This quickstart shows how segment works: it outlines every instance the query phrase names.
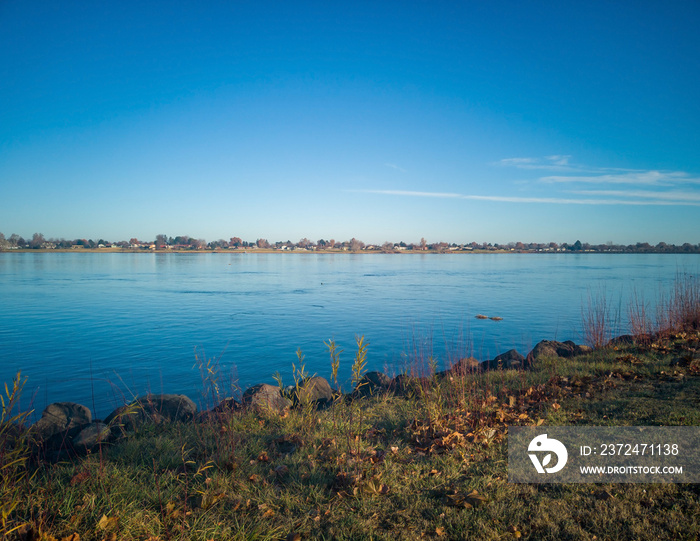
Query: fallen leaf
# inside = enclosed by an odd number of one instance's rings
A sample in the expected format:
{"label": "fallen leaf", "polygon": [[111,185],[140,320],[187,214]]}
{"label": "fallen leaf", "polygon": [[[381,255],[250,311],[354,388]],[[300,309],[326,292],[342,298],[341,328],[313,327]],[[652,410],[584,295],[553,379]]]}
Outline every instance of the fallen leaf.
{"label": "fallen leaf", "polygon": [[82,483],[87,480],[90,476],[89,472],[85,471],[83,471],[76,474],[71,478],[70,483],[71,486]]}
{"label": "fallen leaf", "polygon": [[445,529],[442,527],[437,527],[435,530],[436,535],[439,536],[444,536],[445,534]]}
{"label": "fallen leaf", "polygon": [[71,535],[61,538],[61,541],[80,541],[80,537],[79,534],[75,533],[71,534]]}
{"label": "fallen leaf", "polygon": [[104,514],[98,523],[98,527],[102,530],[107,530],[112,529],[117,527],[119,519],[118,516],[108,517]]}

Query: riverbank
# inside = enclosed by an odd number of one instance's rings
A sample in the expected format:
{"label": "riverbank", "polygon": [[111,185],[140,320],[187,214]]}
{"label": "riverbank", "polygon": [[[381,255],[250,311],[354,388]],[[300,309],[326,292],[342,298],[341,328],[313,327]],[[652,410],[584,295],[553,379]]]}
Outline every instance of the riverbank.
{"label": "riverbank", "polygon": [[[5,487],[3,505],[14,504],[6,526],[17,527],[16,539],[126,540],[205,539],[509,539],[620,539],[697,538],[700,534],[700,494],[696,485],[656,484],[519,485],[507,483],[507,426],[668,425],[700,426],[700,334],[696,331],[661,334],[652,340],[619,340],[607,347],[565,359],[550,351],[526,369],[459,370],[436,377],[417,379],[402,392],[388,389],[368,396],[335,396],[320,410],[295,387],[297,406],[272,409],[221,407],[183,421],[168,421],[163,415],[137,425],[109,444],[97,445],[90,453],[53,464],[30,459],[25,468],[13,464],[8,471],[23,477]],[[214,392],[219,382],[205,380],[205,393]],[[414,367],[429,375],[433,367]]]}

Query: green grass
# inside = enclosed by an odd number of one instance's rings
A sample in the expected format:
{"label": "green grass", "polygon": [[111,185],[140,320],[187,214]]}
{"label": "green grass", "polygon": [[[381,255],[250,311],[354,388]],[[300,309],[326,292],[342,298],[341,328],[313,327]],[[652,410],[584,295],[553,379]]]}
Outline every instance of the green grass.
{"label": "green grass", "polygon": [[529,371],[499,371],[436,380],[409,399],[385,394],[366,399],[336,400],[328,410],[312,411],[303,407],[276,416],[237,411],[216,421],[146,425],[122,440],[82,458],[56,464],[37,462],[21,464],[6,477],[13,505],[5,529],[22,527],[7,538],[61,540],[78,533],[80,540],[341,539],[602,539],[695,539],[700,537],[700,485],[656,484],[517,485],[507,483],[506,424],[585,425],[700,425],[700,364],[693,359],[700,335],[696,333],[670,336],[646,348],[603,349],[575,359],[544,359]]}

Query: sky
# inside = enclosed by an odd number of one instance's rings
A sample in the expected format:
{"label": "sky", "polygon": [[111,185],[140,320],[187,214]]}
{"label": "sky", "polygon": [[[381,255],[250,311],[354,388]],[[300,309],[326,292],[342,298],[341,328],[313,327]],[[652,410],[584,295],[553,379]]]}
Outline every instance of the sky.
{"label": "sky", "polygon": [[360,239],[366,242],[485,242],[700,243],[700,3],[692,1],[414,1],[392,2],[140,1],[0,0],[0,232],[30,238],[36,231],[53,238],[154,239],[157,234],[182,235],[213,240],[238,236],[245,240]]}

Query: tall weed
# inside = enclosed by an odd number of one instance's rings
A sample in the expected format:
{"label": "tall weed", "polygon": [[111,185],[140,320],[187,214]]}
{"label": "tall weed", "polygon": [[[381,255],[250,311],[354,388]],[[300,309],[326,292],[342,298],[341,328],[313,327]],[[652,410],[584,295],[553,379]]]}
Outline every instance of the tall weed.
{"label": "tall weed", "polygon": [[0,403],[2,407],[2,412],[0,416],[0,533],[3,539],[21,525],[15,525],[11,517],[13,512],[21,502],[23,495],[22,483],[28,475],[26,467],[30,454],[30,449],[27,433],[24,425],[32,411],[19,411],[19,402],[26,379],[21,378],[19,371],[13,380],[11,389],[6,383],[4,387],[4,395],[0,395]]}

